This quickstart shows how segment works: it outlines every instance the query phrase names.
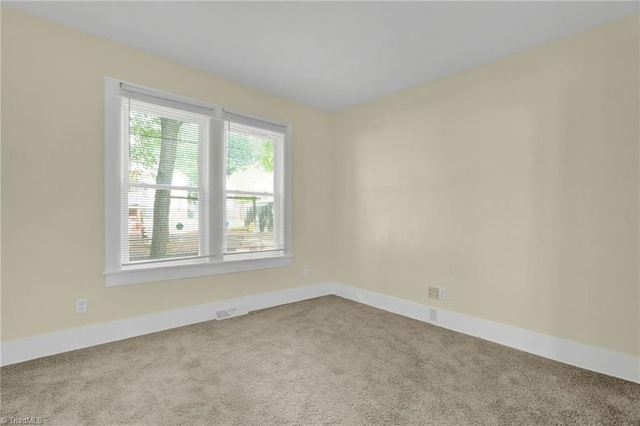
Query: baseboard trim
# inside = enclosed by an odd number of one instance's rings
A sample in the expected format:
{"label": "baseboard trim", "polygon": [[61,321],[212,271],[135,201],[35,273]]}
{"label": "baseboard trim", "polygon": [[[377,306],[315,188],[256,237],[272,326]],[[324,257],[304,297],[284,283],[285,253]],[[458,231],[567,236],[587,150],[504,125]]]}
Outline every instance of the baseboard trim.
{"label": "baseboard trim", "polygon": [[[519,328],[442,309],[381,294],[334,282],[333,287],[334,294],[341,297],[458,332],[487,340],[557,361],[600,373],[640,383],[640,358],[625,354]],[[429,309],[436,309],[438,322],[428,321]]]}
{"label": "baseboard trim", "polygon": [[[4,366],[70,351],[215,319],[215,311],[245,304],[249,312],[328,295],[334,295],[404,316],[561,362],[634,382],[640,383],[640,358],[625,354],[470,316],[334,282],[327,282],[204,304],[152,314],[3,342],[0,346],[0,365]],[[437,322],[429,321],[429,309],[436,309],[438,318]]]}
{"label": "baseboard trim", "polygon": [[313,285],[304,286],[199,305],[93,325],[30,337],[3,342],[0,346],[0,365],[4,366],[52,355],[143,335],[183,326],[216,319],[216,311],[239,305],[247,305],[248,312],[333,294],[333,283],[322,283]]}

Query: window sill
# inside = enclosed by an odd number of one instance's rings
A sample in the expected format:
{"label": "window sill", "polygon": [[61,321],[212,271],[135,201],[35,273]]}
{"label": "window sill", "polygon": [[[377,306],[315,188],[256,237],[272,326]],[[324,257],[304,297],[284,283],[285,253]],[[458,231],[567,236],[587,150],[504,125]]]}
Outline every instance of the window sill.
{"label": "window sill", "polygon": [[292,256],[278,256],[276,257],[270,257],[251,259],[228,260],[221,263],[201,263],[181,265],[174,265],[160,266],[152,268],[128,269],[109,272],[105,272],[106,282],[106,287],[113,287],[125,285],[151,282],[204,276],[248,271],[291,266],[292,262]]}

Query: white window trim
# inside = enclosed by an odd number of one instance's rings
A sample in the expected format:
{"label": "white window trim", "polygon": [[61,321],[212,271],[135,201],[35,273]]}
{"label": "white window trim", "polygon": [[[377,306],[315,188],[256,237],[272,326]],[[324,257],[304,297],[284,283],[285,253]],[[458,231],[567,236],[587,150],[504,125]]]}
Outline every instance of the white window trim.
{"label": "white window trim", "polygon": [[[107,287],[150,282],[291,266],[293,257],[291,231],[292,222],[291,207],[292,190],[291,185],[291,139],[292,129],[290,124],[284,123],[225,109],[220,106],[133,84],[106,76],[105,81],[105,275]],[[132,91],[142,98],[150,98],[153,102],[206,114],[220,120],[240,118],[246,124],[253,123],[259,127],[277,126],[285,129],[283,144],[283,163],[284,224],[283,228],[285,248],[283,252],[255,255],[234,255],[227,258],[220,253],[211,259],[185,263],[177,260],[167,264],[142,265],[134,267],[122,267],[120,251],[123,226],[120,215],[120,207],[122,191],[121,174],[124,173],[121,148],[121,96],[129,96]],[[208,198],[210,215],[223,218],[224,206],[216,201],[224,198],[224,170],[219,167],[211,167],[212,175]],[[224,221],[220,223],[211,222],[211,231],[216,241],[220,241],[224,232]],[[210,144],[209,155],[213,158],[223,158],[219,151],[224,149],[223,144]],[[214,126],[210,130],[211,137],[222,130]]]}

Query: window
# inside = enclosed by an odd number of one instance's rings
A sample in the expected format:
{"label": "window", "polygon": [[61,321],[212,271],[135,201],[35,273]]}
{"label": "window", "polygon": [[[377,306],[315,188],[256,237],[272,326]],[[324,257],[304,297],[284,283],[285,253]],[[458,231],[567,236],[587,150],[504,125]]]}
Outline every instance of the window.
{"label": "window", "polygon": [[106,282],[110,286],[284,266],[291,265],[290,204],[290,126],[242,114],[209,104],[107,78],[105,96]]}

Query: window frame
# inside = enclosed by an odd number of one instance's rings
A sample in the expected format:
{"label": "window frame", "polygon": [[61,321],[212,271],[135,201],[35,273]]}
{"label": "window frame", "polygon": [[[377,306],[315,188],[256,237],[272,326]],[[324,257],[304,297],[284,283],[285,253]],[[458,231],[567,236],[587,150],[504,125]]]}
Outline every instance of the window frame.
{"label": "window frame", "polygon": [[[217,105],[145,87],[105,76],[105,273],[106,287],[158,281],[291,266],[292,262],[291,169],[291,124],[276,121],[227,109]],[[202,151],[207,152],[207,158],[200,161],[209,161],[209,181],[203,186],[206,193],[206,215],[211,243],[215,245],[209,259],[181,259],[152,263],[123,266],[121,255],[121,245],[127,243],[121,205],[127,200],[123,191],[128,182],[128,164],[124,157],[125,137],[122,132],[122,121],[126,119],[122,106],[122,97],[135,99],[154,104],[196,113],[210,117],[208,146]],[[283,136],[277,157],[281,165],[282,184],[281,195],[284,199],[281,205],[283,222],[282,227],[284,250],[280,252],[251,253],[249,257],[236,254],[229,256],[222,253],[225,230],[225,205],[226,201],[224,152],[225,148],[224,124],[228,121],[272,131],[275,127]]]}

